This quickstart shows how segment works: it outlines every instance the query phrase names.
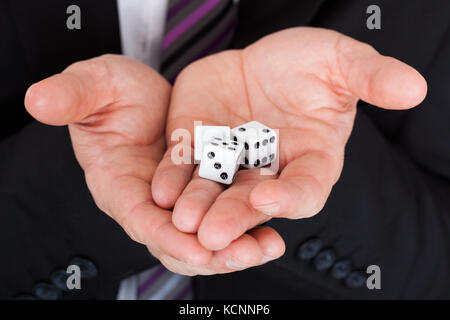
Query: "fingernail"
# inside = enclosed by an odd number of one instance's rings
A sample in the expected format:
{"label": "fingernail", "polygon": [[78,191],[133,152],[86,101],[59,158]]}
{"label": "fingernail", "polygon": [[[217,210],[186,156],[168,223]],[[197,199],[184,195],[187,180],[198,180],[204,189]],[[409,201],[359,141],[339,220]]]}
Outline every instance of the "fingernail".
{"label": "fingernail", "polygon": [[237,270],[241,270],[247,268],[248,266],[241,263],[235,261],[231,259],[228,259],[226,262],[226,266],[231,269]]}
{"label": "fingernail", "polygon": [[277,203],[273,203],[269,204],[261,206],[255,206],[254,208],[259,211],[267,215],[273,215],[278,213],[279,211],[280,205]]}
{"label": "fingernail", "polygon": [[263,264],[274,259],[274,258],[269,257],[264,255],[262,258],[260,263]]}

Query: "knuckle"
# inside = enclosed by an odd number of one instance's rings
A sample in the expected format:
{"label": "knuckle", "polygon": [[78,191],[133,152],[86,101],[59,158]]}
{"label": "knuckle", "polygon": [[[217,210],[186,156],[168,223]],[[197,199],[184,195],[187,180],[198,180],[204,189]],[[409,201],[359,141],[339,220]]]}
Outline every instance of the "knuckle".
{"label": "knuckle", "polygon": [[164,267],[171,272],[187,276],[194,276],[200,274],[191,268],[185,263],[174,258],[166,254],[162,254],[159,258],[159,260]]}
{"label": "knuckle", "polygon": [[204,259],[206,258],[202,255],[198,254],[193,253],[195,254],[188,254],[186,258],[186,263],[188,264],[196,267],[208,265],[209,259]]}

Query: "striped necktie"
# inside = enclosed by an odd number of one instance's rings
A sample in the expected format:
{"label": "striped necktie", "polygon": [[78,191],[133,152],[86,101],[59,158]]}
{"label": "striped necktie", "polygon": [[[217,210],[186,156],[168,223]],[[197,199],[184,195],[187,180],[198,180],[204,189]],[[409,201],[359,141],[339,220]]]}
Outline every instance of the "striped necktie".
{"label": "striped necktie", "polygon": [[190,277],[177,274],[171,272],[161,265],[159,265],[137,275],[138,286],[136,296],[138,300],[191,300],[193,296],[192,280]]}
{"label": "striped necktie", "polygon": [[166,22],[166,31],[162,43],[161,67],[160,68],[162,74],[172,83],[179,72],[188,64],[200,58],[225,49],[229,43],[232,37],[236,21],[237,11],[237,0],[170,0],[169,5]]}
{"label": "striped necktie", "polygon": [[[161,72],[172,84],[179,72],[188,64],[203,57],[225,49],[231,40],[236,20],[237,10],[237,0],[170,0],[166,23],[166,31],[162,43]],[[181,300],[193,298],[192,281],[190,277],[178,275],[169,271],[161,265],[159,265],[136,276],[138,280],[137,299],[141,300],[172,299]]]}

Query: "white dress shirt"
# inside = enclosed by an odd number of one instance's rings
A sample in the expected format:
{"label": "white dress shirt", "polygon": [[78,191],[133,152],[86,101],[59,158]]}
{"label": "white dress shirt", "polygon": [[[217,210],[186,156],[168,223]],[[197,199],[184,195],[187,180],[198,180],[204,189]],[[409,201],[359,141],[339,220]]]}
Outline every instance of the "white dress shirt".
{"label": "white dress shirt", "polygon": [[118,7],[120,31],[123,54],[138,60],[150,66],[156,70],[160,69],[159,68],[161,45],[164,34],[166,14],[168,7],[168,0],[117,0]]}
{"label": "white dress shirt", "polygon": [[[166,14],[168,7],[168,0],[117,0],[121,41],[123,54],[142,62],[157,70],[159,69],[161,45],[164,34]],[[139,280],[138,276],[133,276],[122,281],[118,293],[117,299],[122,300],[132,300],[136,299],[137,291]]]}

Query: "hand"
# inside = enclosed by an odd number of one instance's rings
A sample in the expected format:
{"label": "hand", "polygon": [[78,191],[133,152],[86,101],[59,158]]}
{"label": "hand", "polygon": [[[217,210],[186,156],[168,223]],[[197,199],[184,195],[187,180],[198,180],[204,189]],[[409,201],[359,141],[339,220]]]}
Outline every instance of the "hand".
{"label": "hand", "polygon": [[259,175],[259,170],[245,170],[238,173],[235,183],[227,189],[215,182],[191,176],[195,165],[174,165],[170,159],[171,148],[178,142],[173,142],[155,173],[152,189],[155,202],[162,207],[169,208],[175,206],[172,218],[175,226],[185,232],[197,232],[200,243],[207,249],[220,250],[255,226],[274,217],[283,217],[295,219],[313,216],[321,210],[340,175],[343,166],[344,148],[351,132],[359,99],[384,109],[406,109],[416,106],[425,98],[427,88],[425,80],[415,69],[393,58],[382,56],[370,46],[330,30],[310,28],[293,28],[270,35],[242,50],[226,51],[200,60],[187,67],[179,76],[175,84],[168,116],[166,139],[170,142],[170,135],[176,128],[188,128],[192,134],[194,120],[202,120],[204,124],[236,126],[251,120],[257,120],[270,127],[279,130],[280,173],[278,177],[264,178]]}
{"label": "hand", "polygon": [[[154,172],[165,150],[164,131],[167,108],[171,91],[170,85],[152,69],[136,61],[120,56],[107,55],[76,63],[70,66],[60,74],[55,75],[31,86],[26,94],[25,103],[28,112],[39,121],[52,125],[68,125],[76,157],[85,173],[87,184],[98,207],[109,215],[122,226],[132,239],[146,245],[152,254],[171,270],[183,274],[206,274],[234,271],[233,267],[240,267],[232,261],[244,260],[254,263],[263,260],[263,252],[256,239],[267,236],[268,230],[256,230],[252,236],[243,236],[238,247],[232,245],[220,252],[213,253],[200,245],[195,235],[183,233],[176,229],[171,222],[171,212],[155,205],[151,193],[151,183]],[[275,244],[269,243],[263,248],[268,251]]]}

